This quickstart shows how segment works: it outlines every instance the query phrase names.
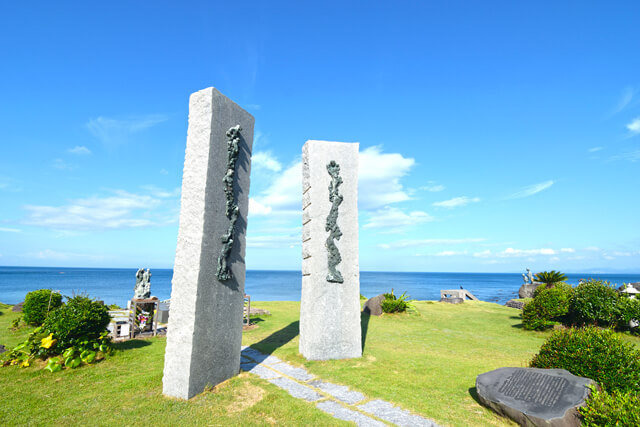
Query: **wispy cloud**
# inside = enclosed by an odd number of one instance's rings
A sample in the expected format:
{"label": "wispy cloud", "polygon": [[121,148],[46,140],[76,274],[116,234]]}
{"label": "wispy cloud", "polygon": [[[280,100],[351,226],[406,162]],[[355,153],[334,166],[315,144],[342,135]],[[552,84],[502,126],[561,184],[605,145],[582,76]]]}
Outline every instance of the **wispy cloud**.
{"label": "wispy cloud", "polygon": [[254,152],[251,157],[252,167],[266,169],[273,172],[278,172],[282,169],[282,165],[272,153],[268,151],[261,151],[259,152]]}
{"label": "wispy cloud", "polygon": [[555,255],[559,252],[551,248],[529,249],[520,249],[508,248],[503,251],[499,252],[493,252],[489,250],[474,253],[473,256],[475,257],[484,258],[497,257],[501,258],[508,257],[529,257],[539,255],[547,256],[551,256]]}
{"label": "wispy cloud", "polygon": [[73,230],[80,231],[129,228],[153,226],[160,226],[174,224],[178,219],[177,197],[169,195],[176,193],[158,194],[136,194],[121,190],[113,190],[109,196],[94,196],[86,198],[73,200],[68,204],[60,206],[26,205],[24,209],[29,213],[22,223],[58,230]]}
{"label": "wispy cloud", "polygon": [[603,147],[599,147],[601,146],[597,147],[593,147],[588,149],[587,151],[590,153],[598,152],[599,151],[603,150]]}
{"label": "wispy cloud", "polygon": [[51,166],[56,169],[61,170],[65,170],[70,171],[75,169],[74,165],[67,162],[60,158],[55,158],[51,165]]}
{"label": "wispy cloud", "polygon": [[613,156],[610,157],[609,160],[614,161],[622,160],[627,161],[634,163],[640,160],[640,150],[636,150],[629,152],[623,153]]}
{"label": "wispy cloud", "polygon": [[466,251],[453,251],[447,250],[449,251],[442,251],[434,253],[418,254],[416,254],[416,256],[429,257],[443,257],[460,256],[468,254],[468,252]]}
{"label": "wispy cloud", "polygon": [[84,253],[74,253],[68,252],[56,251],[49,249],[39,251],[26,254],[28,257],[44,260],[49,260],[58,261],[79,259],[92,260],[96,261],[99,260],[103,260],[113,258],[105,255],[96,255]]}
{"label": "wispy cloud", "polygon": [[525,187],[517,192],[510,195],[505,198],[508,199],[512,199],[523,198],[528,197],[543,191],[549,188],[554,184],[554,180],[549,180],[543,182]]}
{"label": "wispy cloud", "polygon": [[11,228],[0,227],[0,232],[17,233],[19,233],[23,231],[21,229]]}
{"label": "wispy cloud", "polygon": [[439,192],[444,190],[446,186],[439,184],[438,184],[434,181],[428,181],[427,185],[425,186],[420,187],[421,190],[423,190],[431,192]]}
{"label": "wispy cloud", "polygon": [[370,213],[368,220],[363,226],[363,229],[383,229],[387,232],[394,233],[402,231],[407,227],[426,222],[433,221],[433,217],[427,213],[422,211],[414,211],[406,213],[400,209],[392,207],[386,207]]}
{"label": "wispy cloud", "polygon": [[104,143],[107,144],[126,142],[130,135],[143,131],[159,124],[167,120],[168,116],[161,114],[148,115],[128,118],[123,119],[100,116],[89,120],[86,125],[89,131],[97,138]]}
{"label": "wispy cloud", "polygon": [[249,198],[249,210],[248,215],[252,217],[257,216],[261,216],[268,215],[272,212],[272,208],[270,206],[266,206],[259,202],[253,198]]}
{"label": "wispy cloud", "polygon": [[84,146],[74,146],[76,147],[67,150],[69,153],[79,155],[87,155],[91,154],[91,150]]}
{"label": "wispy cloud", "polygon": [[460,207],[468,205],[468,204],[480,202],[481,199],[476,197],[473,198],[465,196],[460,197],[456,197],[448,200],[438,202],[434,202],[432,205],[437,207],[450,208]]}
{"label": "wispy cloud", "polygon": [[444,245],[442,246],[451,245],[456,245],[474,243],[479,243],[487,240],[484,238],[464,238],[460,239],[407,239],[379,245],[378,246],[384,249],[396,249],[412,247],[429,246]]}
{"label": "wispy cloud", "polygon": [[611,112],[610,111],[609,118],[619,113],[625,109],[632,102],[634,95],[634,90],[630,87],[626,87],[623,91],[619,100],[617,104]]}
{"label": "wispy cloud", "polygon": [[267,249],[288,248],[295,247],[301,245],[301,232],[297,231],[289,234],[265,235],[255,235],[247,234],[247,247],[252,248],[262,248]]}

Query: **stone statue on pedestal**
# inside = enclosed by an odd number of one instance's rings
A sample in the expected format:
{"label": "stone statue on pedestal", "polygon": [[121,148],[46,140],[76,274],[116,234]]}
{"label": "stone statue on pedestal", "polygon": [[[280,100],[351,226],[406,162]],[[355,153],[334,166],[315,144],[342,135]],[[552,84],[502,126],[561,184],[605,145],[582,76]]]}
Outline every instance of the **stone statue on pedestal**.
{"label": "stone statue on pedestal", "polygon": [[136,283],[134,289],[134,299],[146,299],[151,297],[150,289],[150,280],[151,274],[149,269],[145,270],[141,267],[136,273]]}

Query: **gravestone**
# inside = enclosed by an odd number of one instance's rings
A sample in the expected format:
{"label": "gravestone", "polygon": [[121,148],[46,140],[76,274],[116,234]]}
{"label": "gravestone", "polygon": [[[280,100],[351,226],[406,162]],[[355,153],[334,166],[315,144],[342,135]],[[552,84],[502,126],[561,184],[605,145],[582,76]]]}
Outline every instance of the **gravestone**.
{"label": "gravestone", "polygon": [[363,308],[363,312],[370,315],[380,316],[383,313],[382,308],[382,303],[385,298],[384,294],[380,294],[367,300]]}
{"label": "gravestone", "polygon": [[575,376],[563,369],[507,368],[498,369],[479,375],[476,381],[476,390],[481,403],[502,415],[512,419],[521,425],[546,426],[580,426],[578,415],[577,408],[583,405],[590,394],[590,390],[587,386],[595,383],[591,379]]}
{"label": "gravestone", "polygon": [[309,360],[322,360],[360,357],[362,352],[361,345],[357,199],[358,157],[359,144],[322,141],[307,141],[303,148],[303,181],[302,284],[300,318],[300,353]]}
{"label": "gravestone", "polygon": [[180,219],[171,295],[171,314],[169,318],[163,381],[163,394],[170,396],[187,399],[203,391],[206,386],[213,386],[239,373],[242,330],[242,322],[245,269],[245,235],[247,223],[250,165],[253,136],[254,118],[213,87],[191,94],[189,106],[189,121],[182,187]]}

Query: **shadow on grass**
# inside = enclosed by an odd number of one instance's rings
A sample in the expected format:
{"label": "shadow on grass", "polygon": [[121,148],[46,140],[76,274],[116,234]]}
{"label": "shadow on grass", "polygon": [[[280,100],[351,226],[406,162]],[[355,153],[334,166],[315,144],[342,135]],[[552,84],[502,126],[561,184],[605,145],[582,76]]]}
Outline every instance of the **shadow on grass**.
{"label": "shadow on grass", "polygon": [[477,390],[476,387],[473,387],[468,389],[469,394],[476,402],[482,406],[482,404],[478,396]]}
{"label": "shadow on grass", "polygon": [[369,321],[370,319],[370,314],[363,311],[362,313],[361,311],[361,338],[362,352],[364,352],[367,334]]}
{"label": "shadow on grass", "polygon": [[252,324],[262,322],[266,321],[265,320],[259,317],[250,317],[250,323]]}
{"label": "shadow on grass", "polygon": [[268,354],[272,354],[276,349],[285,345],[299,334],[299,321],[296,321],[277,331],[260,341],[251,345],[251,347],[264,353]]}
{"label": "shadow on grass", "polygon": [[515,324],[511,325],[512,328],[523,329],[523,324],[521,323],[517,323],[519,324]]}
{"label": "shadow on grass", "polygon": [[122,342],[114,343],[113,348],[117,350],[128,350],[140,348],[148,346],[152,344],[152,343],[146,340],[132,339],[134,340],[129,340]]}

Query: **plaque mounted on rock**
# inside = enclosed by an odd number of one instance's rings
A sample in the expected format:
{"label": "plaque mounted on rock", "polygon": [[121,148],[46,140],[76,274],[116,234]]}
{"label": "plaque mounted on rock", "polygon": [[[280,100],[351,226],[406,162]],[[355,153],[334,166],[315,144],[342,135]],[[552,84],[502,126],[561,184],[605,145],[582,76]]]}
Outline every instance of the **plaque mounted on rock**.
{"label": "plaque mounted on rock", "polygon": [[512,419],[521,425],[531,426],[580,426],[577,408],[583,406],[590,393],[588,386],[595,383],[591,379],[575,376],[566,370],[560,369],[517,368],[504,367],[479,375],[476,381],[476,390],[481,403],[498,413]]}

